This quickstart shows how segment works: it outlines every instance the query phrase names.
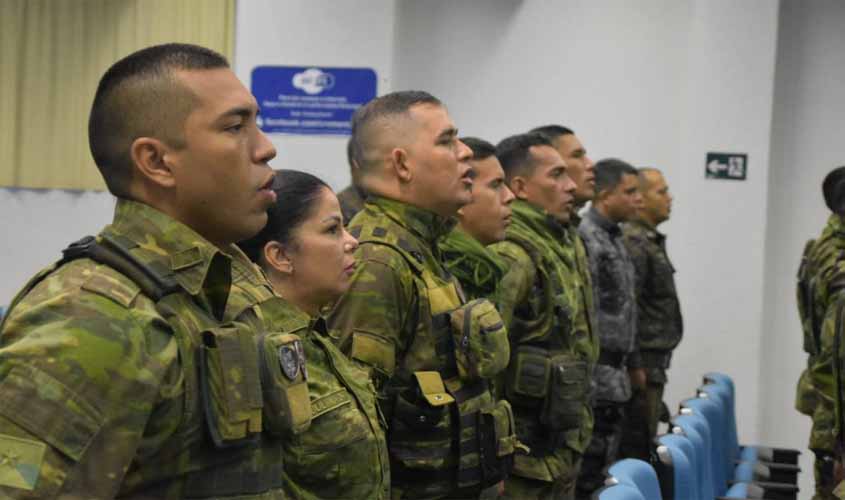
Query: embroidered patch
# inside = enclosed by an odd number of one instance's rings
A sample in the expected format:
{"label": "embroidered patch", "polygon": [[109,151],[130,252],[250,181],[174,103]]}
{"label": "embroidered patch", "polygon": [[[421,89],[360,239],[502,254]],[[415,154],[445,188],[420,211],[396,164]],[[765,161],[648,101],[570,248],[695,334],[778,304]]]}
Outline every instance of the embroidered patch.
{"label": "embroidered patch", "polygon": [[46,448],[46,443],[0,434],[0,485],[30,491],[34,489],[38,479]]}

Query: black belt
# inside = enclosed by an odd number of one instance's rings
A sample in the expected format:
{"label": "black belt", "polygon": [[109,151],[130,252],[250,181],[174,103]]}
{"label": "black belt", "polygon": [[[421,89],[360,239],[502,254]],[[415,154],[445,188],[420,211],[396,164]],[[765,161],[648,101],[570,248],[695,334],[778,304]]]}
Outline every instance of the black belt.
{"label": "black belt", "polygon": [[665,369],[669,368],[672,355],[672,351],[644,350],[640,352],[643,367],[648,368],[656,368]]}
{"label": "black belt", "polygon": [[617,368],[622,368],[626,361],[627,357],[627,353],[621,352],[617,352],[602,350],[600,353],[597,364],[611,366]]}

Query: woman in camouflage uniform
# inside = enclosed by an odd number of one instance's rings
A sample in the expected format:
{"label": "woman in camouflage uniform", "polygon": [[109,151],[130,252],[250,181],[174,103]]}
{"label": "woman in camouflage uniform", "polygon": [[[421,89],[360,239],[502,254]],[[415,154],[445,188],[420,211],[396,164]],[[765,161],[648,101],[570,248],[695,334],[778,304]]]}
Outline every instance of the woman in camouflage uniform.
{"label": "woman in camouflage uniform", "polygon": [[261,378],[265,395],[272,384],[278,413],[287,417],[289,425],[281,430],[284,446],[284,484],[286,493],[296,499],[353,498],[389,498],[389,463],[384,432],[384,423],[376,407],[375,391],[366,374],[351,363],[330,341],[321,312],[346,290],[355,267],[354,251],[358,242],[345,230],[337,197],[322,180],[302,172],[287,170],[277,172],[274,188],[278,199],[269,211],[268,224],[261,233],[240,245],[247,255],[263,269],[279,296],[260,305],[270,332],[280,332],[274,341],[264,343],[265,352],[278,353],[279,373],[267,375],[271,382]]}

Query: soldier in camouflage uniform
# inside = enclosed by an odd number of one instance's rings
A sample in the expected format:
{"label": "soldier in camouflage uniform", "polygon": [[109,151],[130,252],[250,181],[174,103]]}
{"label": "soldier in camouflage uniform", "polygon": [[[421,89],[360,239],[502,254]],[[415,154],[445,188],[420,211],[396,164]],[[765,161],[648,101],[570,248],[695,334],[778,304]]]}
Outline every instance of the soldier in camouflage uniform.
{"label": "soldier in camouflage uniform", "polygon": [[377,410],[375,389],[364,372],[338,350],[328,334],[321,310],[335,301],[348,287],[356,263],[352,254],[358,243],[344,228],[338,199],[323,181],[307,173],[289,170],[276,171],[274,187],[277,201],[268,212],[269,222],[259,234],[239,245],[254,262],[260,263],[274,289],[281,297],[272,297],[259,305],[273,332],[283,332],[287,341],[303,351],[307,360],[307,379],[298,380],[296,367],[289,363],[283,366],[285,395],[290,401],[289,407],[299,419],[283,437],[285,493],[292,499],[389,499],[389,462],[383,424]]}
{"label": "soldier in camouflage uniform", "polygon": [[519,440],[530,448],[529,455],[516,455],[513,475],[506,483],[505,497],[516,499],[575,499],[575,486],[582,454],[589,443],[592,426],[592,411],[590,405],[590,378],[598,353],[591,317],[592,297],[587,294],[575,258],[564,243],[570,237],[566,226],[572,213],[574,185],[566,172],[566,166],[547,138],[538,134],[525,134],[504,139],[497,147],[497,155],[505,171],[509,186],[518,199],[512,205],[513,217],[504,241],[491,247],[504,258],[510,269],[502,284],[500,301],[504,311],[514,311],[509,321],[511,358],[503,391],[515,410]]}
{"label": "soldier in camouflage uniform", "polygon": [[585,496],[599,488],[603,482],[602,469],[617,460],[622,432],[625,406],[631,398],[633,381],[638,391],[644,389],[645,382],[636,347],[636,321],[635,270],[623,243],[620,223],[633,218],[641,202],[638,186],[637,170],[620,160],[611,159],[598,162],[595,167],[596,183],[596,195],[590,208],[579,227],[579,232],[586,246],[595,294],[597,298],[596,312],[601,352],[595,371],[596,392],[594,405],[595,425],[590,447],[585,454],[582,475],[579,479],[579,492]]}
{"label": "soldier in camouflage uniform", "polygon": [[436,242],[454,227],[452,216],[472,199],[471,152],[457,137],[457,131],[441,102],[426,92],[406,91],[379,97],[358,110],[353,118],[352,135],[354,156],[361,171],[361,183],[370,195],[362,211],[349,223],[349,230],[361,243],[355,254],[359,264],[349,289],[332,310],[329,323],[338,346],[371,374],[380,396],[380,406],[388,421],[392,497],[397,498],[477,498],[483,489],[501,482],[509,468],[516,441],[510,407],[505,401],[495,401],[488,382],[507,366],[507,333],[494,306],[484,299],[466,302],[458,284],[445,267]]}
{"label": "soldier in camouflage uniform", "polygon": [[275,198],[269,187],[274,175],[267,164],[276,151],[256,125],[257,104],[220,55],[196,46],[171,44],[138,51],[113,65],[100,81],[88,125],[92,155],[111,192],[118,197],[113,222],[95,238],[84,239],[68,248],[62,260],[38,274],[16,297],[0,330],[0,454],[0,496],[7,498],[198,498],[230,496],[241,498],[282,498],[282,447],[270,430],[276,421],[266,410],[260,389],[257,349],[253,339],[266,332],[256,303],[273,295],[268,283],[233,243],[257,233],[266,222],[266,210]]}
{"label": "soldier in camouflage uniform", "polygon": [[364,202],[367,196],[365,191],[360,185],[359,179],[360,175],[357,167],[357,163],[353,156],[353,145],[351,137],[347,144],[347,161],[350,169],[351,183],[337,194],[344,220],[347,224],[357,213],[363,209]]}
{"label": "soldier in camouflage uniform", "polygon": [[639,169],[639,186],[644,203],[635,220],[623,224],[624,243],[633,262],[636,274],[637,312],[637,343],[643,367],[646,371],[646,387],[644,391],[635,391],[629,405],[627,423],[622,444],[622,456],[649,460],[650,450],[664,406],[662,399],[672,352],[681,341],[683,328],[681,313],[674,280],[674,269],[666,252],[666,236],[657,230],[657,226],[669,218],[672,200],[665,179],[660,171],[652,168]]}
{"label": "soldier in camouflage uniform", "polygon": [[495,155],[495,146],[486,141],[476,138],[460,138],[473,152],[471,164],[475,173],[473,185],[473,201],[459,210],[457,226],[439,243],[447,268],[459,281],[464,291],[470,299],[486,297],[498,303],[498,287],[507,271],[504,261],[495,253],[485,247],[504,239],[506,229],[510,222],[511,214],[510,204],[514,199],[513,194],[507,186],[502,168]]}
{"label": "soldier in camouflage uniform", "polygon": [[799,380],[796,397],[796,409],[813,417],[813,424],[808,447],[817,455],[814,468],[816,483],[815,499],[833,499],[831,491],[835,485],[833,478],[833,462],[835,447],[836,421],[835,417],[836,385],[833,368],[835,363],[834,346],[837,329],[837,309],[835,305],[842,296],[842,289],[845,284],[845,261],[841,258],[845,251],[845,223],[842,218],[845,213],[845,167],[839,167],[828,174],[822,185],[825,202],[832,212],[820,236],[806,245],[798,275],[797,295],[804,336],[804,348],[808,355],[808,367]]}

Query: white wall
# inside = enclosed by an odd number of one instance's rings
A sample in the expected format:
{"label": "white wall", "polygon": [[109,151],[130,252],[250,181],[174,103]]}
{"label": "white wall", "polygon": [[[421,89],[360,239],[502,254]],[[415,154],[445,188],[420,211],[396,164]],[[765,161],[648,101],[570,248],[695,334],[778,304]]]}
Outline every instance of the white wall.
{"label": "white wall", "polygon": [[0,266],[0,307],[6,307],[19,289],[38,271],[61,257],[61,250],[71,243],[86,235],[95,234],[105,225],[112,221],[114,198],[107,193],[52,190],[22,190],[0,189]]}
{"label": "white wall", "polygon": [[[760,346],[762,327],[763,240],[766,221],[766,195],[778,4],[771,1],[694,0],[690,2],[605,0],[601,2],[503,1],[488,2],[483,10],[472,2],[401,0],[398,5],[397,44],[394,71],[395,89],[414,87],[427,89],[445,101],[462,134],[480,136],[495,142],[506,136],[548,123],[561,123],[574,128],[594,159],[615,155],[634,163],[654,165],[664,170],[676,198],[672,220],[663,228],[669,235],[669,251],[678,270],[677,278],[686,324],[685,338],[676,355],[666,400],[674,404],[691,395],[704,371],[721,370],[734,375],[743,398],[737,407],[742,438],[757,440]],[[746,182],[704,180],[706,151],[748,152],[751,172]]]}
{"label": "white wall", "polygon": [[[769,223],[766,240],[765,309],[761,374],[766,383],[760,390],[760,405],[765,418],[761,419],[762,438],[766,441],[782,441],[792,447],[806,449],[811,420],[793,409],[795,383],[806,362],[802,349],[801,328],[795,304],[795,276],[805,240],[817,237],[829,213],[823,202],[820,185],[823,178],[834,167],[845,165],[845,142],[842,137],[845,122],[845,4],[837,0],[819,0],[811,2],[783,0],[780,22],[772,136],[772,163],[769,187]],[[811,486],[811,455],[805,452],[803,459],[802,490],[807,492]]]}
{"label": "white wall", "polygon": [[[236,40],[234,63],[236,73],[249,89],[251,72],[254,67],[266,65],[364,67],[375,69],[378,79],[378,95],[391,91],[391,67],[393,54],[394,0],[353,0],[341,2],[310,0],[242,0],[237,3]],[[272,134],[271,139],[278,149],[278,157],[270,164],[275,168],[287,168],[307,171],[319,176],[337,189],[345,187],[349,180],[349,169],[346,158],[346,136],[311,136]]]}

